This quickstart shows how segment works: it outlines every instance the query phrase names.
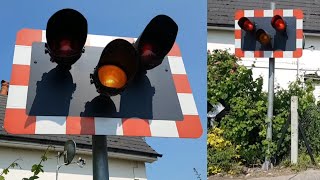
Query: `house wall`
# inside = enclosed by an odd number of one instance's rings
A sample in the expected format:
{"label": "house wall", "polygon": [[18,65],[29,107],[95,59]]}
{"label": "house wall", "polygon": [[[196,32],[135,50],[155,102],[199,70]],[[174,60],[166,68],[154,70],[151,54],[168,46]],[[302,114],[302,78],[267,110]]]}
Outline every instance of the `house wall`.
{"label": "house wall", "polygon": [[[304,76],[304,74],[311,74],[317,72],[318,70],[320,75],[320,37],[307,35],[305,37],[305,49],[311,46],[315,46],[315,50],[310,48],[303,51],[303,55],[300,59],[294,58],[281,58],[275,59],[275,87],[279,86],[283,88],[288,88],[289,83],[296,80],[297,76],[298,77]],[[207,50],[220,49],[229,49],[229,52],[234,53],[234,31],[232,30],[212,29],[208,29],[207,40]],[[263,90],[267,92],[268,86],[268,72],[269,62],[268,58],[244,58],[238,63],[244,65],[249,68],[252,68],[254,78],[262,76],[264,81],[263,84]],[[319,101],[320,89],[317,85],[314,94]],[[251,67],[253,63],[255,63],[255,67]]]}
{"label": "house wall", "polygon": [[[5,177],[9,180],[20,180],[23,178],[32,176],[31,169],[32,165],[39,163],[41,155],[45,152],[44,151],[36,150],[18,149],[16,148],[0,147],[0,168],[6,168],[9,165],[16,159],[20,158],[21,160],[17,161],[22,168],[22,169],[14,168],[16,169],[10,169],[10,172]],[[138,162],[134,161],[117,159],[113,158],[114,159],[109,159],[109,170],[110,180],[147,180],[145,164],[142,162]],[[91,156],[87,155],[76,155],[74,159],[76,161],[79,156],[86,159],[86,165],[82,168],[81,168],[75,164],[71,164],[67,166],[62,166],[59,171],[59,179],[68,180],[74,179],[81,180],[92,180],[92,160]],[[55,156],[58,154],[53,152],[48,155],[49,159],[43,163],[45,173],[40,173],[39,179],[44,180],[53,180],[56,176],[55,172],[56,172],[57,159]],[[59,162],[63,162],[63,157],[61,157]],[[1,173],[2,169],[0,169]]]}

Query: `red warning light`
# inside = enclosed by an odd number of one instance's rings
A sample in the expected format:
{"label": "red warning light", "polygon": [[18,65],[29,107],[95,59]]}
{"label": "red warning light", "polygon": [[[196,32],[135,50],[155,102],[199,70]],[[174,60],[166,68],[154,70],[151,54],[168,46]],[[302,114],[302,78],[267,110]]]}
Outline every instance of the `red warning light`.
{"label": "red warning light", "polygon": [[280,15],[276,15],[272,18],[271,23],[272,27],[278,31],[285,31],[286,29],[286,24],[282,17]]}
{"label": "red warning light", "polygon": [[244,17],[243,17],[239,19],[238,24],[240,27],[242,29],[246,31],[251,32],[255,30],[255,26],[254,23],[251,22],[248,18]]}
{"label": "red warning light", "polygon": [[142,52],[141,56],[144,58],[147,58],[151,56],[155,56],[155,55],[152,45],[148,44],[145,44],[142,48]]}
{"label": "red warning light", "polygon": [[68,40],[62,40],[60,43],[60,50],[63,51],[68,51],[72,50],[71,46],[71,42]]}

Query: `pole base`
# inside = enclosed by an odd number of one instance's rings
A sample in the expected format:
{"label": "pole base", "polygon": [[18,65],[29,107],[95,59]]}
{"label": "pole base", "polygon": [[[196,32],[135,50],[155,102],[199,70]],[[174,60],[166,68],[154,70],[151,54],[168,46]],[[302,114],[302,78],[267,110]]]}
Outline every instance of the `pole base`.
{"label": "pole base", "polygon": [[266,160],[263,164],[262,166],[262,170],[265,171],[267,171],[273,169],[273,165],[270,161]]}

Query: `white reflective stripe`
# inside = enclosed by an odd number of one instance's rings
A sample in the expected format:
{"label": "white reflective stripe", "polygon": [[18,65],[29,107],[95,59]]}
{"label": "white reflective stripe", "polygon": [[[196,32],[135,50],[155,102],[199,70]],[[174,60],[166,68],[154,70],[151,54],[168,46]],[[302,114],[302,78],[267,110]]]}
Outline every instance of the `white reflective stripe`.
{"label": "white reflective stripe", "polygon": [[135,42],[134,38],[130,37],[125,37],[117,36],[113,36],[113,39],[122,39],[126,40],[131,43],[134,43]]}
{"label": "white reflective stripe", "polygon": [[283,57],[286,58],[293,58],[293,51],[283,51]]}
{"label": "white reflective stripe", "polygon": [[241,29],[239,25],[238,24],[238,20],[235,20],[235,28],[236,30],[240,30]]}
{"label": "white reflective stripe", "polygon": [[296,22],[296,29],[303,29],[303,19],[297,19]]}
{"label": "white reflective stripe", "polygon": [[14,55],[13,60],[13,64],[22,65],[30,65],[31,59],[31,53],[32,47],[30,46],[15,45]]}
{"label": "white reflective stripe", "polygon": [[244,57],[249,58],[254,58],[254,51],[244,51]]}
{"label": "white reflective stripe", "polygon": [[273,57],[273,51],[264,51],[264,57]]}
{"label": "white reflective stripe", "polygon": [[254,17],[254,10],[244,10],[244,17]]}
{"label": "white reflective stripe", "polygon": [[264,10],[264,17],[273,17],[273,10]]}
{"label": "white reflective stripe", "polygon": [[178,95],[178,97],[180,104],[183,116],[184,115],[198,115],[198,113],[194,99],[193,95],[189,93],[177,93]]}
{"label": "white reflective stripe", "polygon": [[283,17],[293,17],[293,10],[292,9],[290,10],[283,10]]}
{"label": "white reflective stripe", "polygon": [[62,116],[36,116],[36,123],[35,130],[35,134],[66,134],[66,117]]}
{"label": "white reflective stripe", "polygon": [[241,39],[235,39],[235,48],[241,48]]}
{"label": "white reflective stripe", "polygon": [[46,39],[46,31],[44,30],[42,30],[42,42],[47,42]]}
{"label": "white reflective stripe", "polygon": [[91,35],[87,35],[86,42],[85,41],[85,46],[90,46],[91,40]]}
{"label": "white reflective stripe", "polygon": [[150,129],[151,133],[151,136],[166,137],[179,137],[178,130],[177,131],[176,121],[160,120],[149,120]]}
{"label": "white reflective stripe", "polygon": [[100,118],[96,117],[94,118],[95,126],[95,134],[98,135],[123,135],[122,120],[121,118]]}
{"label": "white reflective stripe", "polygon": [[94,35],[90,35],[90,33],[87,38],[89,38],[90,43],[89,41],[90,46],[100,47],[104,47],[114,39],[113,37],[109,36]]}
{"label": "white reflective stripe", "polygon": [[13,108],[22,109],[26,109],[27,97],[28,90],[28,86],[10,85],[10,88],[8,93],[7,104],[6,108]]}
{"label": "white reflective stripe", "polygon": [[303,39],[296,39],[296,48],[302,48],[303,44]]}
{"label": "white reflective stripe", "polygon": [[186,74],[186,73],[183,61],[181,57],[168,56],[168,59],[170,67],[172,74]]}

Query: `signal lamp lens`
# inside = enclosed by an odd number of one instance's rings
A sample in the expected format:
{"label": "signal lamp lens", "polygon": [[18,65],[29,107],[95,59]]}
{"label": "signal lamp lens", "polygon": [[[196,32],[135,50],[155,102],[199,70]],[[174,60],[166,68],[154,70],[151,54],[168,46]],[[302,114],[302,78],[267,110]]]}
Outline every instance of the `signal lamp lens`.
{"label": "signal lamp lens", "polygon": [[254,30],[254,26],[253,23],[248,20],[244,22],[243,27],[244,25],[244,30],[249,31],[253,31]]}
{"label": "signal lamp lens", "polygon": [[68,39],[62,39],[59,43],[57,47],[58,47],[56,51],[56,52],[60,54],[61,57],[64,57],[73,55],[77,53],[77,43],[75,42],[73,42]]}
{"label": "signal lamp lens", "polygon": [[141,56],[145,58],[146,58],[150,57],[155,56],[155,52],[154,54],[152,45],[148,44],[145,44],[142,48],[142,52]]}
{"label": "signal lamp lens", "polygon": [[280,15],[276,15],[272,18],[271,23],[272,27],[276,29],[278,31],[284,31],[286,28],[286,24],[282,17]]}
{"label": "signal lamp lens", "polygon": [[264,31],[260,29],[260,30],[257,31],[257,39],[262,45],[266,45],[270,44],[271,40],[270,36]]}
{"label": "signal lamp lens", "polygon": [[63,51],[71,51],[72,50],[71,46],[71,42],[68,40],[64,40],[60,42],[60,50]]}
{"label": "signal lamp lens", "polygon": [[105,66],[101,66],[98,70],[98,78],[102,85],[111,88],[116,88],[120,89],[121,88],[125,85],[127,81],[127,77],[125,72],[120,68],[118,66],[112,65],[103,65]]}
{"label": "signal lamp lens", "polygon": [[248,18],[244,17],[243,17],[239,19],[238,24],[240,27],[242,29],[246,31],[252,32],[253,30],[254,32],[255,26]]}
{"label": "signal lamp lens", "polygon": [[276,29],[282,31],[286,29],[286,26],[283,20],[282,19],[278,19],[277,21],[276,19],[275,25]]}

